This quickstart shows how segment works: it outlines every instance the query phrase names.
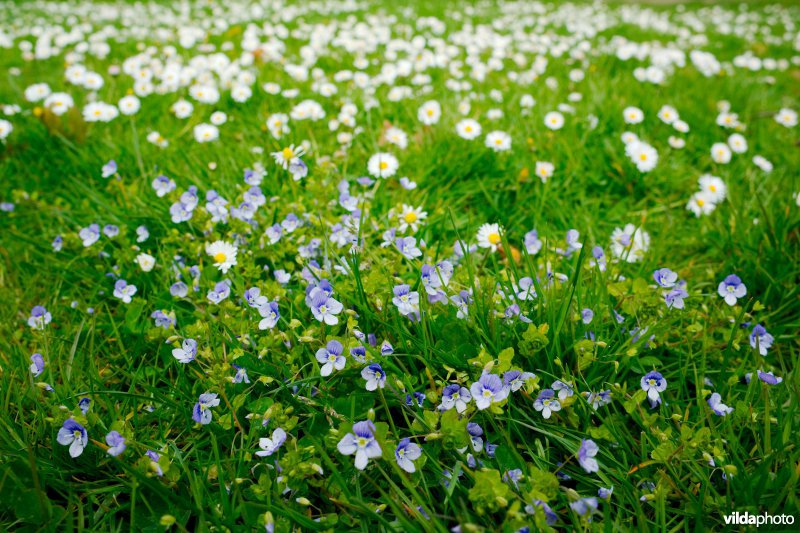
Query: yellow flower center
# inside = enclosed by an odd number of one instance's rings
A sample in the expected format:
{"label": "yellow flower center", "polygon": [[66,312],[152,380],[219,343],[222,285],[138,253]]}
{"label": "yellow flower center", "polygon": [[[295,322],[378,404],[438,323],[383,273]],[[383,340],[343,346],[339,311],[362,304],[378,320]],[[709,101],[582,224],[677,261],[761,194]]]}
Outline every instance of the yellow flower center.
{"label": "yellow flower center", "polygon": [[382,170],[384,170],[388,167],[388,163],[384,161],[381,161],[379,164],[379,168]]}
{"label": "yellow flower center", "polygon": [[364,437],[360,437],[357,439],[357,443],[358,447],[365,447],[367,443],[367,439],[363,438]]}
{"label": "yellow flower center", "polygon": [[715,192],[716,192],[717,188],[715,185],[710,185],[709,188],[710,191]]}
{"label": "yellow flower center", "polygon": [[473,130],[474,129],[470,126],[468,124],[465,128],[465,130],[467,133],[471,133]]}
{"label": "yellow flower center", "polygon": [[643,154],[640,154],[640,160],[645,161],[647,160],[647,155],[645,153],[641,153]]}
{"label": "yellow flower center", "polygon": [[699,207],[703,207],[705,203],[705,202],[702,198],[698,198],[697,200],[697,204]]}
{"label": "yellow flower center", "polygon": [[418,217],[416,213],[412,211],[409,211],[404,217],[405,221],[410,224],[411,224],[417,221]]}
{"label": "yellow flower center", "polygon": [[217,263],[223,263],[227,260],[226,254],[222,252],[217,252],[213,257],[214,261]]}
{"label": "yellow flower center", "polygon": [[501,238],[499,234],[500,233],[492,233],[488,236],[488,240],[491,244],[496,245],[500,243],[501,242]]}
{"label": "yellow flower center", "polygon": [[434,112],[433,109],[428,109],[427,111],[427,115],[429,116],[433,116]]}
{"label": "yellow flower center", "polygon": [[283,149],[281,153],[284,159],[284,160],[288,160],[292,158],[294,155],[294,151],[290,148],[288,147]]}

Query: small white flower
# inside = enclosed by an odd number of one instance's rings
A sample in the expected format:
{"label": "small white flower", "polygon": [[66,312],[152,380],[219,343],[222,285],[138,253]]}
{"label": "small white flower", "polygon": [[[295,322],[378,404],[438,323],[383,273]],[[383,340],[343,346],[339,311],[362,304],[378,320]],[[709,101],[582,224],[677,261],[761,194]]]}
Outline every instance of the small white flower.
{"label": "small white flower", "polygon": [[554,165],[549,162],[536,162],[535,167],[535,171],[536,175],[540,178],[543,183],[546,183],[549,178],[553,175],[554,171]]}
{"label": "small white flower", "polygon": [[511,138],[507,133],[497,130],[488,133],[485,139],[485,146],[496,152],[500,152],[510,150],[511,146]]}
{"label": "small white flower", "polygon": [[642,110],[636,107],[628,107],[624,109],[623,114],[624,119],[627,124],[637,124],[641,123],[644,119],[644,114]]}
{"label": "small white flower", "polygon": [[219,240],[206,245],[206,253],[212,257],[215,266],[224,274],[233,266],[237,264],[237,260],[236,258],[238,251],[237,247],[224,241]]}
{"label": "small white flower", "polygon": [[483,248],[489,248],[493,253],[500,246],[502,241],[501,236],[501,229],[499,225],[495,223],[488,223],[482,225],[479,229],[476,237],[478,245]]}
{"label": "small white flower", "polygon": [[154,257],[146,253],[141,253],[136,256],[135,261],[140,267],[143,272],[150,272],[154,267],[156,262]]}
{"label": "small white flower", "polygon": [[713,161],[722,164],[726,164],[730,162],[732,155],[731,149],[729,148],[727,144],[721,143],[714,143],[711,148],[711,156]]}
{"label": "small white flower", "polygon": [[472,140],[480,136],[482,131],[481,125],[476,121],[472,119],[463,119],[456,124],[456,133],[462,138],[468,140]]}
{"label": "small white flower", "polygon": [[564,123],[564,118],[561,112],[553,111],[546,114],[544,118],[544,123],[547,128],[551,130],[559,130],[563,127]]}
{"label": "small white flower", "polygon": [[396,172],[399,166],[399,162],[395,156],[389,153],[380,152],[371,156],[367,165],[369,174],[374,177],[385,178],[393,176]]}
{"label": "small white flower", "polygon": [[432,125],[437,123],[441,116],[441,106],[436,100],[432,100],[424,103],[418,110],[418,118],[424,125]]}
{"label": "small white flower", "polygon": [[217,140],[219,136],[219,131],[217,127],[211,124],[201,123],[194,127],[194,134],[195,138],[198,143],[202,143],[211,142]]}

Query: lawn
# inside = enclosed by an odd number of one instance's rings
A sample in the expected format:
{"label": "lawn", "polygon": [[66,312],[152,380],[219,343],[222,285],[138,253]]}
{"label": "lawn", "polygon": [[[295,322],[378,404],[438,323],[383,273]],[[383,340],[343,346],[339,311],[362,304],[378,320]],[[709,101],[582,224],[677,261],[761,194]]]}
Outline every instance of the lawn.
{"label": "lawn", "polygon": [[682,531],[798,528],[799,408],[800,288],[800,7],[791,3],[654,5],[586,3],[377,1],[102,3],[80,1],[7,4],[0,14],[0,286],[0,453],[0,529],[12,531],[536,531],[541,530]]}

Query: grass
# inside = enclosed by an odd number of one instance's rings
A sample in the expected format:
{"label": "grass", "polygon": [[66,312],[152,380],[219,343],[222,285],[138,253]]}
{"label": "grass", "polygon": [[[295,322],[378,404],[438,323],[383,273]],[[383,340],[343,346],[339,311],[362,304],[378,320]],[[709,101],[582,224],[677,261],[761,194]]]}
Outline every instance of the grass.
{"label": "grass", "polygon": [[[527,514],[526,505],[545,500],[565,529],[683,531],[726,528],[723,516],[734,511],[798,515],[798,399],[800,211],[791,193],[799,191],[798,129],[779,126],[772,117],[782,107],[799,109],[798,66],[768,73],[736,68],[707,79],[688,60],[658,85],[637,82],[631,73],[638,61],[622,62],[604,47],[616,35],[692,49],[674,34],[620,19],[618,6],[547,6],[546,13],[578,20],[610,20],[582,62],[548,54],[547,70],[535,83],[521,87],[507,73],[524,70],[509,59],[483,81],[472,79],[471,118],[512,135],[512,150],[498,154],[454,134],[463,95],[447,90],[448,69],[429,68],[431,93],[392,103],[386,84],[375,89],[376,108],[353,83],[336,83],[339,93],[327,99],[271,61],[256,60],[252,98],[236,104],[226,90],[214,106],[191,101],[186,90],[143,98],[140,112],[105,123],[85,123],[79,114],[89,91],[64,82],[64,55],[28,62],[16,47],[0,54],[0,101],[21,106],[0,154],[0,200],[16,204],[0,217],[0,356],[0,528],[10,530],[245,530],[274,523],[276,530],[330,530],[475,531],[546,527],[544,513]],[[718,33],[719,19],[741,8],[655,7],[651,11],[684,28],[690,14],[706,22],[707,49],[725,63],[748,50],[761,57],[790,59],[798,54],[783,37],[785,23],[800,21],[798,7],[757,5],[747,11],[763,32],[750,38],[745,30]],[[453,15],[443,3],[414,6],[364,4],[355,17],[375,16],[403,36],[402,24],[436,42],[430,30],[413,26],[415,10],[447,21],[446,40],[469,16],[502,32],[519,25],[531,34],[571,35],[558,18],[525,21],[528,14],[477,4],[474,15]],[[472,291],[468,319],[460,320],[455,305],[427,302],[420,267],[453,257],[454,242],[473,243],[481,223],[501,224],[503,243],[496,253],[482,249],[459,260],[447,292]],[[438,412],[443,386],[453,382],[469,387],[485,369],[533,371],[537,377],[491,409]],[[267,169],[256,228],[237,220],[213,224],[203,206],[211,188],[237,206],[245,189],[241,174],[259,161]],[[315,321],[305,301],[306,282],[299,273],[311,263],[297,250],[319,237],[318,278],[329,278],[345,310],[334,327]],[[109,57],[81,60],[106,80],[96,99],[114,104],[132,88],[132,78],[105,73],[137,52],[136,41],[163,46],[150,32],[121,43],[112,38]],[[388,214],[404,203],[421,206],[429,215],[415,235],[425,255],[408,261],[393,247],[381,247],[382,233],[397,223]],[[374,420],[383,455],[360,472],[336,444],[361,420]],[[710,160],[709,149],[732,133],[714,124],[723,99],[739,117],[750,149],[723,166]],[[563,401],[563,409],[546,420],[532,407],[538,395],[556,380],[570,381],[577,393],[611,390],[613,402],[594,410],[580,393]],[[345,178],[362,198],[355,250],[331,241],[331,226],[342,219],[337,186]],[[307,97],[320,102],[328,115],[321,122],[291,121],[292,133],[276,140],[264,121]],[[214,15],[210,6],[194,11],[194,20],[230,20],[229,27],[208,34],[210,44],[235,43],[230,58],[240,54],[246,12],[234,6]],[[650,247],[638,263],[611,260],[610,235],[630,222],[650,235]],[[728,197],[708,216],[696,217],[684,207],[704,172],[722,177]],[[77,107],[60,118],[23,98],[24,88],[39,81],[74,95]],[[363,345],[356,332],[376,334],[377,346],[365,349],[387,374],[386,388],[368,392],[350,348]],[[651,274],[667,266],[687,282],[686,309],[667,309]],[[296,183],[268,154],[307,139],[309,176]],[[658,149],[659,163],[643,174],[626,157],[620,135],[628,129]],[[279,303],[281,317],[275,329],[260,331],[258,313],[241,301],[244,290],[254,286]],[[365,174],[370,155],[389,150],[401,161],[398,174],[365,189],[354,181]],[[23,39],[32,26],[57,16],[31,5],[16,5],[0,18]],[[327,125],[347,100],[356,103],[359,134],[343,149]],[[214,268],[203,247],[216,239],[239,242],[238,264],[225,275]],[[91,442],[77,459],[55,437],[70,416],[84,424]],[[345,369],[323,378],[314,353],[332,338],[343,342]],[[412,323],[392,303],[392,288],[402,282],[421,294],[421,320]],[[173,224],[168,209],[191,184],[198,188],[201,202],[190,222]],[[668,383],[660,407],[651,409],[638,382],[651,369],[661,372]],[[217,109],[229,115],[215,143],[195,142],[192,129]],[[307,214],[305,226],[270,246],[262,233],[290,213]],[[423,448],[414,474],[403,472],[394,459],[395,445],[406,436]],[[564,102],[571,91],[583,94],[559,132],[543,128],[543,116]],[[341,47],[330,47],[317,59],[328,80],[356,58]],[[731,308],[717,294],[717,284],[733,272],[745,282],[748,295]],[[92,223],[119,225],[119,235],[84,248],[77,232]],[[600,487],[614,489],[589,522],[569,506],[580,498],[594,497]],[[210,425],[195,424],[191,409],[204,391],[220,395]],[[287,63],[297,63],[308,38],[296,16],[285,25],[302,31],[285,39]],[[598,443],[599,472],[587,474],[575,457],[583,438]],[[200,265],[199,291],[177,300],[168,291],[179,275],[191,285],[191,265]],[[681,136],[655,116],[665,103],[674,106],[692,130]],[[258,458],[259,441],[280,426],[289,437],[272,457]],[[749,347],[749,334],[758,322],[776,338],[766,357]],[[444,111],[438,124],[424,127],[417,119],[418,105],[435,97]],[[467,421],[481,424],[484,442],[498,445],[492,456],[470,449]],[[198,340],[197,360],[182,366],[171,354],[185,337]],[[334,24],[348,15],[319,8],[302,16],[304,23]],[[27,326],[30,308],[45,305],[53,321],[41,332]],[[568,229],[578,229],[583,248],[567,259],[558,254]],[[404,151],[381,140],[388,123],[409,133]],[[129,305],[111,295],[117,276],[139,288]],[[150,182],[163,172],[178,184],[166,198],[156,198]],[[231,280],[231,296],[218,306],[205,296],[223,277]],[[127,450],[110,457],[104,436],[113,429],[126,436]],[[269,95],[260,88],[265,80],[300,89],[297,98]],[[180,96],[194,103],[192,117],[179,121],[168,110]],[[175,312],[176,328],[155,328],[150,314],[159,309]],[[533,278],[537,298],[523,302],[513,290],[525,276]],[[534,227],[545,244],[537,255],[527,253],[522,239]],[[716,417],[706,402],[714,390],[734,412]],[[632,104],[644,110],[645,123],[626,125],[621,110]],[[554,162],[555,174],[543,184],[534,173],[536,160]],[[133,260],[141,250],[156,257],[156,269],[144,273]],[[160,12],[139,23],[175,29],[162,4]],[[592,248],[598,244],[609,258],[607,271],[593,266]],[[784,381],[771,387],[755,377],[757,369],[771,370]],[[531,323],[503,318],[504,309],[515,302]],[[47,365],[38,378],[29,371],[32,353],[41,353]],[[91,21],[89,4],[67,4],[63,9]],[[110,158],[118,162],[118,175],[104,180],[99,170]],[[251,383],[232,383],[233,363],[247,370]],[[529,114],[520,113],[519,98],[529,92],[537,101]],[[366,71],[374,76],[386,60],[379,47]],[[153,129],[170,141],[164,150],[145,140]],[[407,406],[405,394],[425,392],[423,407]],[[774,163],[768,174],[751,162],[756,153]],[[285,287],[272,278],[278,268],[294,275]],[[669,135],[686,138],[684,150],[669,148]],[[137,244],[135,229],[143,224],[151,237]],[[419,186],[407,192],[397,177],[407,176]],[[55,254],[50,242],[62,234],[64,249]],[[586,79],[572,83],[569,72],[584,69]],[[585,307],[595,312],[591,325],[580,320]],[[493,107],[505,112],[496,122],[485,117]],[[503,480],[515,468],[523,475],[517,483]],[[147,450],[160,453],[160,476]],[[381,354],[381,341],[392,342],[394,353]],[[92,400],[87,414],[77,406],[81,398]],[[489,99],[491,89],[501,90],[502,103]],[[185,60],[200,52],[178,49]]]}

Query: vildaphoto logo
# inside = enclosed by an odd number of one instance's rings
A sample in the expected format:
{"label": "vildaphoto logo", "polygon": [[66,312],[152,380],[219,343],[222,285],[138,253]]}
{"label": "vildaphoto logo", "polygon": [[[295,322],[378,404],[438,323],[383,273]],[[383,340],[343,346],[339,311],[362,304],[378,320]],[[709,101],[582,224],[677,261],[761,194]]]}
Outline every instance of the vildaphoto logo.
{"label": "vildaphoto logo", "polygon": [[742,513],[738,511],[724,516],[724,521],[726,525],[754,525],[757,527],[764,525],[792,525],[796,522],[794,515],[788,514],[772,515],[768,513],[754,514],[747,512]]}

